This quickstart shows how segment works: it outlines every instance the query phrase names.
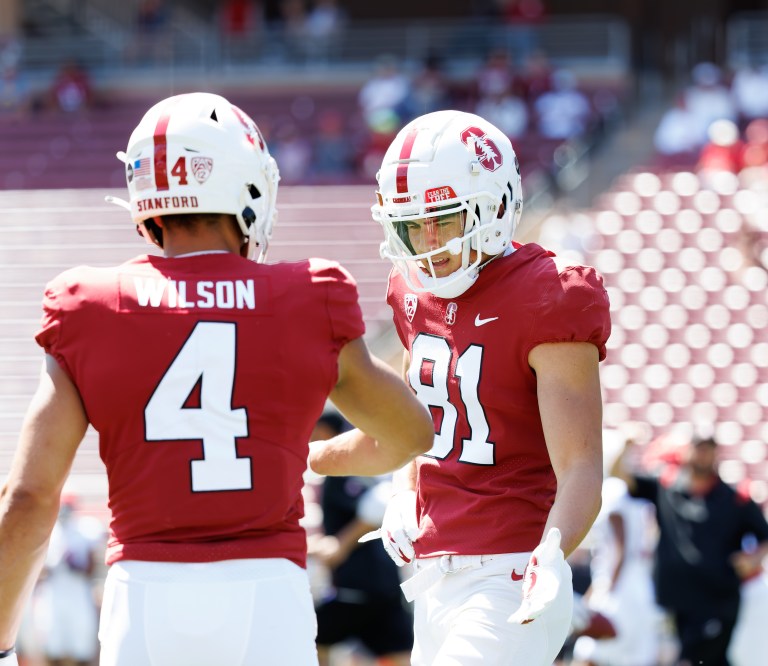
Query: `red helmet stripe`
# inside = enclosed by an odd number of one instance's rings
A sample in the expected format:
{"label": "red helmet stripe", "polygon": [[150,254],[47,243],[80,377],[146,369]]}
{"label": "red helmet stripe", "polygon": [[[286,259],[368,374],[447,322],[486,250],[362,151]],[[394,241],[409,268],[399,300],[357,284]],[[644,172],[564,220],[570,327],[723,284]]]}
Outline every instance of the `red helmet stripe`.
{"label": "red helmet stripe", "polygon": [[170,109],[168,109],[158,119],[154,133],[154,172],[156,189],[160,191],[169,189],[167,166],[167,142],[166,133],[170,118]]}
{"label": "red helmet stripe", "polygon": [[[396,175],[396,189],[397,193],[404,193],[408,192],[408,180],[407,176],[409,163],[405,162],[398,165]],[[399,156],[399,160],[409,160],[418,131],[418,128],[412,128],[406,135]]]}

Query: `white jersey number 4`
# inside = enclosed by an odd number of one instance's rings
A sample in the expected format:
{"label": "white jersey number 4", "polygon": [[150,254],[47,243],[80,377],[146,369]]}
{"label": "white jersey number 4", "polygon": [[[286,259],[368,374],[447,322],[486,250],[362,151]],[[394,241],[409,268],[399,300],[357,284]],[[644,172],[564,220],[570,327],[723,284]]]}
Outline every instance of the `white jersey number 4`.
{"label": "white jersey number 4", "polygon": [[[445,338],[420,333],[414,340],[412,345],[408,379],[418,398],[427,408],[434,407],[442,410],[441,426],[435,437],[433,447],[426,455],[444,460],[453,451],[455,432],[458,416],[457,406],[450,401],[448,386],[449,373],[453,364],[453,353]],[[461,440],[461,451],[458,460],[465,463],[481,465],[494,465],[494,444],[488,440],[490,432],[489,425],[478,394],[483,352],[483,347],[472,344],[457,358],[454,375],[459,379],[460,395],[470,432],[470,438]],[[431,383],[422,382],[423,375],[431,376]]]}
{"label": "white jersey number 4", "polygon": [[[190,461],[192,492],[243,490],[252,489],[251,458],[237,456],[236,439],[248,435],[247,414],[245,408],[232,409],[236,355],[236,328],[234,323],[214,322],[199,322],[160,381],[144,411],[146,441],[202,440],[203,458]],[[198,383],[200,384],[200,407],[190,407],[185,404]]]}

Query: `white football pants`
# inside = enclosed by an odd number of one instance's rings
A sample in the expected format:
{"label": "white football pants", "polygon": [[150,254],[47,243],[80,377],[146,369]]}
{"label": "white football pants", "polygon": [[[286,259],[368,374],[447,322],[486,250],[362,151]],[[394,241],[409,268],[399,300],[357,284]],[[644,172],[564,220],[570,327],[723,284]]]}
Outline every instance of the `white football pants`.
{"label": "white football pants", "polygon": [[[509,617],[522,603],[522,576],[530,556],[530,552],[488,556],[450,556],[417,560],[414,566],[416,573],[440,560],[446,573],[425,589],[416,591],[414,611],[415,642],[412,657],[412,666],[551,666],[569,633],[573,604],[571,568],[565,563],[562,583],[554,603],[538,618],[525,625],[507,622]],[[513,570],[520,578],[515,581],[512,577]]]}
{"label": "white football pants", "polygon": [[248,666],[317,666],[315,639],[317,626],[306,570],[285,559],[248,559],[203,563],[184,563],[121,561],[111,566],[105,584],[99,634],[101,645],[101,666]]}

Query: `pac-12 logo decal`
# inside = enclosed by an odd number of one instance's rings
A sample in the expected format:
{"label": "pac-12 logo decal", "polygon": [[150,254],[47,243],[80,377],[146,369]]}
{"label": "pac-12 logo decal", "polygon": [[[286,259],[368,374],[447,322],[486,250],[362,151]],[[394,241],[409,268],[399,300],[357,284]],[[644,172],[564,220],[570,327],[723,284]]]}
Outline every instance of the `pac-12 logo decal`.
{"label": "pac-12 logo decal", "polygon": [[418,302],[415,294],[407,293],[409,294],[405,294],[404,299],[405,312],[409,322],[412,322],[416,312]]}
{"label": "pac-12 logo decal", "polygon": [[196,180],[201,184],[207,180],[212,171],[213,163],[213,159],[208,157],[191,157],[191,169]]}
{"label": "pac-12 logo decal", "polygon": [[494,142],[489,138],[483,130],[475,126],[471,126],[464,130],[460,136],[462,142],[470,147],[470,141],[474,148],[475,152],[479,159],[479,164],[487,170],[494,171],[502,165],[503,161],[502,154]]}

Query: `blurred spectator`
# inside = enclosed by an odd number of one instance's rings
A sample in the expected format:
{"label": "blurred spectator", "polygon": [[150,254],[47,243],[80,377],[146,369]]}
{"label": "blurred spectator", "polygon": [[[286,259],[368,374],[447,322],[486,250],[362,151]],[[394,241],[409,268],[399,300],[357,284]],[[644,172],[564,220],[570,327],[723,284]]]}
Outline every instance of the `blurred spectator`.
{"label": "blurred spectator", "polygon": [[768,118],[768,63],[760,66],[753,66],[741,68],[735,72],[731,85],[731,91],[742,126],[752,120],[758,118]]}
{"label": "blurred spectator", "polygon": [[[672,614],[680,647],[677,666],[728,666],[726,655],[739,608],[741,582],[761,571],[762,561],[768,554],[768,523],[759,506],[748,497],[727,485],[717,473],[717,443],[712,437],[692,439],[677,450],[679,464],[669,463],[654,475],[628,469],[627,458],[633,447],[631,439],[613,468],[617,475],[624,478],[632,495],[655,503],[659,529],[659,542],[656,550],[654,576],[657,602]],[[755,540],[756,546],[748,551],[742,550],[744,539],[751,535]]]}
{"label": "blurred spectator", "polygon": [[702,149],[697,164],[697,169],[705,176],[707,172],[722,172],[739,173],[743,167],[744,143],[740,137],[738,126],[731,120],[721,119],[712,123],[708,131],[709,140]]}
{"label": "blurred spectator", "polygon": [[310,170],[313,177],[317,178],[321,182],[342,182],[351,174],[354,169],[356,150],[354,143],[350,138],[348,129],[345,125],[345,118],[342,113],[334,109],[329,109],[321,114],[318,120],[317,128],[313,135],[312,157]]}
{"label": "blurred spectator", "polygon": [[0,69],[12,68],[19,69],[23,49],[21,41],[17,38],[13,37],[0,37]]}
{"label": "blurred spectator", "polygon": [[489,53],[476,76],[477,87],[475,94],[478,99],[486,98],[493,95],[503,95],[512,91],[515,80],[515,73],[509,53],[503,48],[496,48]]}
{"label": "blurred spectator", "polygon": [[167,61],[171,55],[170,47],[171,43],[166,34],[170,23],[170,11],[165,0],[142,0],[138,7],[136,15],[136,40],[129,43],[128,56],[131,61],[138,62],[149,65]]}
{"label": "blurred spectator", "polygon": [[78,501],[74,495],[64,494],[61,500],[59,515],[52,532],[39,589],[39,601],[36,607],[36,620],[40,622],[44,643],[43,648],[49,666],[63,666],[69,659],[79,666],[89,666],[98,653],[97,629],[98,625],[98,614],[94,594],[94,573],[97,562],[103,557],[105,532],[103,526],[95,519],[77,515]]}
{"label": "blurred spectator", "polygon": [[439,56],[431,55],[424,60],[420,69],[414,76],[410,85],[411,91],[411,97],[410,106],[413,115],[420,115],[448,108],[450,95],[448,85],[443,72],[443,60]]}
{"label": "blurred spectator", "polygon": [[543,0],[496,0],[506,31],[506,42],[516,61],[521,62],[529,56],[538,46],[538,39],[536,27],[543,22],[546,17],[546,8]]}
{"label": "blurred spectator", "polygon": [[[763,666],[768,650],[768,631],[766,631],[766,620],[768,616],[768,569],[764,568],[752,577],[744,581],[741,590],[741,603],[738,617],[728,652],[728,656],[731,666]],[[755,547],[754,540],[748,540],[745,546],[745,550]]]}
{"label": "blurred spectator", "polygon": [[324,63],[333,57],[334,47],[338,42],[346,24],[347,14],[339,5],[338,0],[315,0],[314,5],[306,17],[305,28],[307,38],[306,45],[309,64]]}
{"label": "blurred spectator", "polygon": [[522,72],[515,82],[515,89],[517,93],[530,103],[544,93],[552,89],[552,78],[553,70],[548,57],[543,50],[536,50],[529,55],[524,61]]}
{"label": "blurred spectator", "polygon": [[258,3],[253,0],[228,0],[221,5],[219,19],[222,32],[225,38],[242,39],[252,35],[259,24],[259,15],[257,5]]}
{"label": "blurred spectator", "polygon": [[304,182],[308,174],[312,155],[312,148],[310,142],[300,131],[294,122],[286,122],[276,128],[270,141],[271,151],[275,159],[280,165],[280,181],[287,184],[294,184]]}
{"label": "blurred spectator", "polygon": [[388,54],[379,58],[373,75],[362,87],[358,96],[358,102],[364,118],[370,128],[376,128],[382,121],[382,117],[394,115],[397,119],[397,124],[402,125],[410,117],[411,85],[409,78],[402,72],[400,65],[396,58]]}
{"label": "blurred spectator", "polygon": [[24,116],[30,110],[32,100],[27,79],[21,74],[15,65],[7,64],[0,69],[0,118],[16,118]]}
{"label": "blurred spectator", "polygon": [[[308,555],[318,559],[330,570],[332,586],[326,597],[317,604],[318,635],[317,640],[320,666],[329,666],[331,646],[357,638],[379,662],[395,666],[407,666],[410,662],[410,652],[413,644],[412,619],[404,604],[399,585],[400,581],[399,570],[377,540],[361,544],[357,540],[368,532],[380,526],[386,504],[391,494],[390,482],[380,477],[325,477],[322,491],[323,534],[310,538],[308,545]],[[348,425],[336,412],[325,412],[319,420],[310,440],[329,439],[347,429]]]}
{"label": "blurred spectator", "polygon": [[505,93],[496,93],[487,95],[479,100],[474,112],[500,128],[510,139],[515,139],[525,134],[529,121],[528,107],[524,100],[510,92]]}
{"label": "blurred spectator", "polygon": [[707,140],[707,133],[710,126],[714,121],[722,119],[737,121],[738,115],[729,87],[724,83],[722,70],[716,64],[705,62],[701,62],[694,67],[691,74],[692,82],[684,91],[686,107],[691,114],[699,135],[699,145],[703,145]]}
{"label": "blurred spectator", "polygon": [[62,64],[48,91],[48,107],[66,113],[74,113],[87,110],[95,104],[95,96],[89,73],[76,60],[69,60]]}
{"label": "blurred spectator", "polygon": [[768,119],[759,118],[751,121],[745,129],[744,134],[745,143],[743,154],[743,160],[744,168],[761,168],[768,165]]}
{"label": "blurred spectator", "polygon": [[584,93],[578,89],[575,76],[568,70],[560,69],[553,73],[551,90],[541,95],[534,103],[536,118],[537,130],[543,136],[550,139],[570,140],[581,136],[586,132],[591,115],[591,107],[588,99]]}
{"label": "blurred spectator", "polygon": [[[608,619],[615,631],[615,636],[603,638],[585,635],[578,637],[574,647],[574,656],[577,663],[598,666],[654,666],[658,663],[659,611],[655,603],[652,574],[652,558],[655,542],[653,507],[648,501],[630,497],[624,480],[609,476],[604,480],[601,511],[586,540],[592,544],[591,571],[591,586],[584,598],[589,610],[599,613]],[[617,431],[604,431],[604,458],[609,468],[624,446],[621,433]]]}
{"label": "blurred spectator", "polygon": [[359,160],[361,176],[368,179],[374,179],[381,165],[383,157],[390,144],[402,126],[402,122],[399,116],[393,111],[378,111],[367,120],[367,135],[363,143]]}
{"label": "blurred spectator", "polygon": [[142,0],[138,8],[136,19],[137,29],[145,34],[156,33],[162,30],[166,27],[169,20],[169,13],[164,0]]}
{"label": "blurred spectator", "polygon": [[303,0],[284,0],[281,4],[281,25],[282,39],[285,50],[284,55],[291,60],[304,60],[307,40],[306,23],[306,8]]}
{"label": "blurred spectator", "polygon": [[676,97],[674,105],[664,113],[654,133],[653,140],[654,146],[662,166],[686,165],[694,164],[697,158],[698,152],[703,144],[697,121],[687,106],[685,95],[681,94]]}

